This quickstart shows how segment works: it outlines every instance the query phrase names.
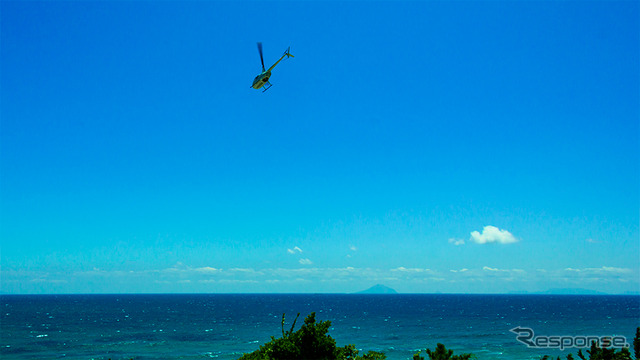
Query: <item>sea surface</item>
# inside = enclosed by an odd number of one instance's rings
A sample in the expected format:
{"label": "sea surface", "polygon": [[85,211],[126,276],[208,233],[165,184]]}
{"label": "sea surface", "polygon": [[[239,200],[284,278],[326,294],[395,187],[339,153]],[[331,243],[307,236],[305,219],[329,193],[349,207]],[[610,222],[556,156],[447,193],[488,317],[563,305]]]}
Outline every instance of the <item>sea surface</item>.
{"label": "sea surface", "polygon": [[624,336],[630,345],[640,322],[640,296],[568,295],[404,295],[306,294],[191,294],[183,295],[1,295],[0,355],[2,359],[235,359],[269,341],[271,336],[281,336],[281,314],[286,313],[286,331],[299,311],[297,330],[308,313],[316,312],[316,320],[331,320],[330,334],[340,346],[354,344],[362,351],[374,350],[384,352],[389,360],[410,359],[415,352],[429,348],[433,349],[441,342],[458,353],[471,351],[480,359],[539,359],[543,354],[559,355],[578,352],[575,348],[566,350],[530,348],[515,339],[517,335],[509,330],[519,326],[531,328],[536,336]]}

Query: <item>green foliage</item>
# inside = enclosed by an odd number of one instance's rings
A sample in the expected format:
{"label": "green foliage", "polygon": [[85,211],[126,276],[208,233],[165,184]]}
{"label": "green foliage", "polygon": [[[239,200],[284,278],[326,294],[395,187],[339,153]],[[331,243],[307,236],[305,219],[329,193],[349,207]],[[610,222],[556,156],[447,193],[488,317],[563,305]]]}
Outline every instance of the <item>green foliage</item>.
{"label": "green foliage", "polygon": [[238,360],[297,360],[301,359],[310,360],[383,360],[387,358],[383,353],[371,351],[363,355],[359,356],[358,351],[353,344],[342,347],[337,347],[334,339],[327,334],[331,325],[331,321],[322,321],[316,322],[315,315],[315,311],[306,317],[302,326],[299,330],[294,331],[296,321],[299,315],[299,313],[290,330],[286,331],[284,329],[285,318],[283,313],[282,324],[282,338],[271,337],[271,341],[263,345],[257,350],[251,353],[245,354]]}
{"label": "green foliage", "polygon": [[[544,355],[541,360],[553,360],[550,356],[546,355]],[[567,355],[567,360],[574,360],[573,356],[570,354]],[[562,359],[558,356],[556,360],[560,360]]]}
{"label": "green foliage", "polygon": [[636,360],[640,360],[640,328],[639,326],[636,330],[636,334],[634,339],[633,342],[634,352],[635,358]]}
{"label": "green foliage", "polygon": [[[453,350],[447,350],[443,344],[438,343],[434,352],[427,348],[426,352],[430,360],[467,360],[469,359],[474,355],[467,353],[459,355],[453,355]],[[418,353],[413,355],[413,360],[424,360],[424,357],[420,356],[420,353]]]}
{"label": "green foliage", "polygon": [[386,355],[384,353],[380,352],[372,351],[368,351],[367,353],[361,356],[356,357],[356,360],[384,360],[386,359]]}
{"label": "green foliage", "polygon": [[290,330],[285,333],[284,329],[285,319],[285,314],[283,313],[281,324],[282,330],[282,338],[290,336],[293,332],[293,330],[295,327],[296,322],[300,315],[300,313],[297,313],[297,314],[296,318],[295,318]]}
{"label": "green foliage", "polygon": [[[589,355],[589,360],[632,360],[630,352],[627,348],[623,348],[618,352],[613,348],[608,349],[606,348],[601,348],[593,341],[590,350],[586,350]],[[587,360],[581,350],[578,350],[578,357],[583,360]]]}
{"label": "green foliage", "polygon": [[[630,352],[628,348],[623,348],[618,351],[614,348],[600,348],[595,342],[592,342],[590,350],[586,351],[589,357],[587,358],[580,348],[577,355],[581,360],[633,360]],[[636,330],[636,334],[633,343],[635,358],[636,360],[640,360],[640,326]],[[574,360],[573,355],[569,354],[567,356],[567,360]],[[546,355],[541,360],[547,360],[552,359]],[[561,360],[559,356],[556,360]]]}

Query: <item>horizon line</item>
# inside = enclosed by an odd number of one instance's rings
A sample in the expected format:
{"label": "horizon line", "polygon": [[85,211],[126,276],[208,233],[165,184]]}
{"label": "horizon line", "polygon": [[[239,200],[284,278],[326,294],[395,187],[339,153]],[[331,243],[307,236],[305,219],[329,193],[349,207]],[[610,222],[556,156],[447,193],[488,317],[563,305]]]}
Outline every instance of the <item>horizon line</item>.
{"label": "horizon line", "polygon": [[494,293],[453,293],[443,292],[389,293],[372,293],[350,292],[248,292],[125,292],[119,293],[113,292],[79,293],[0,293],[0,296],[54,296],[58,295],[67,296],[106,295],[352,295],[371,296],[424,295],[467,295],[471,296],[480,295],[495,295],[518,296],[538,295],[547,296],[640,296],[640,290],[633,292],[615,293],[593,292],[579,292],[573,293],[551,292],[516,292]]}

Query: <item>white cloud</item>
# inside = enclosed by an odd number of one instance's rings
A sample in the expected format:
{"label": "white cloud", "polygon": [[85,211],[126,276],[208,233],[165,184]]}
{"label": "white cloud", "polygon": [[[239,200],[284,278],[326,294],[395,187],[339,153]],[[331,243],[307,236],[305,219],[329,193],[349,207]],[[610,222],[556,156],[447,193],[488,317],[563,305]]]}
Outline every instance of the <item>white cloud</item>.
{"label": "white cloud", "polygon": [[426,269],[420,268],[413,268],[397,267],[399,268],[391,269],[391,271],[408,272],[418,273],[425,272],[430,272],[431,270],[427,268]]}
{"label": "white cloud", "polygon": [[[293,268],[216,268],[212,266],[195,267],[179,264],[168,269],[118,270],[91,269],[87,271],[67,273],[59,271],[50,273],[39,271],[0,271],[4,283],[14,292],[28,290],[49,289],[53,291],[72,291],[76,284],[89,284],[85,288],[99,284],[118,283],[123,278],[130,282],[137,282],[155,291],[154,284],[175,285],[183,290],[204,291],[206,284],[277,284],[285,286],[303,281],[318,284],[322,282],[330,283],[346,291],[354,291],[366,284],[384,283],[401,291],[495,291],[524,290],[533,291],[544,290],[548,288],[586,287],[612,293],[636,289],[640,281],[640,271],[630,266],[602,266],[584,267],[579,264],[551,269],[521,269],[506,267],[482,266],[465,268],[455,267],[444,269],[432,267],[432,269],[402,266],[393,268],[326,267],[314,267],[312,260],[295,258],[300,263]],[[241,291],[250,291],[253,287],[246,287]],[[105,291],[113,289],[105,286]]]}
{"label": "white cloud", "polygon": [[522,269],[516,269],[518,268],[510,269],[505,269],[493,268],[486,266],[485,265],[482,269],[483,271],[496,272],[513,273],[518,273],[522,274],[527,272],[526,271]]}
{"label": "white cloud", "polygon": [[245,273],[260,273],[255,270],[256,269],[250,268],[230,268],[232,269],[228,269],[231,271]]}
{"label": "white cloud", "polygon": [[448,242],[453,244],[454,245],[458,246],[466,244],[464,243],[466,242],[462,239],[449,238]]}
{"label": "white cloud", "polygon": [[482,233],[475,231],[471,232],[470,240],[476,243],[481,244],[491,243],[496,242],[502,244],[506,244],[513,243],[518,241],[511,233],[506,230],[503,230],[493,226],[484,226]]}
{"label": "white cloud", "polygon": [[493,268],[486,266],[485,265],[482,269],[482,270],[487,271],[499,271],[501,270],[497,268]]}
{"label": "white cloud", "polygon": [[357,251],[357,247],[353,245],[351,245],[350,248],[351,251]]}
{"label": "white cloud", "polygon": [[259,282],[257,280],[247,279],[222,279],[217,281],[219,283],[226,283],[239,284],[237,283],[243,284],[241,283],[248,284],[254,284]]}
{"label": "white cloud", "polygon": [[301,253],[303,252],[302,249],[301,249],[297,246],[296,246],[292,249],[287,249],[287,252],[290,254]]}
{"label": "white cloud", "polygon": [[46,283],[59,284],[68,283],[68,281],[67,280],[53,279],[39,278],[35,278],[37,279],[31,279],[30,282],[35,283]]}
{"label": "white cloud", "polygon": [[564,269],[565,271],[574,272],[582,272],[592,274],[598,273],[603,274],[613,274],[611,273],[620,274],[624,274],[634,272],[630,269],[626,268],[621,268],[603,266],[599,268],[585,268],[581,269],[573,268],[569,267]]}

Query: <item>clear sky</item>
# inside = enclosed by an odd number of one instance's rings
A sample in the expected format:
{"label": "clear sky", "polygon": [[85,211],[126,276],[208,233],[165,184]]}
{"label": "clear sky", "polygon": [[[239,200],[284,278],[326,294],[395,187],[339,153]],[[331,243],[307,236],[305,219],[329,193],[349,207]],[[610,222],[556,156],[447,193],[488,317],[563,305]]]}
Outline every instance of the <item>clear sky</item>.
{"label": "clear sky", "polygon": [[[639,189],[640,7],[638,2],[597,1],[237,2],[21,2],[1,1],[1,291],[7,293],[236,292],[354,292],[381,283],[403,292],[487,293],[576,288],[618,293],[640,291]],[[284,60],[272,71],[272,88],[264,93],[249,87],[261,70],[256,44],[263,41],[266,66],[273,64],[290,45],[294,58]]]}

